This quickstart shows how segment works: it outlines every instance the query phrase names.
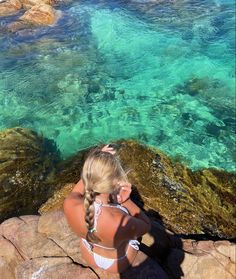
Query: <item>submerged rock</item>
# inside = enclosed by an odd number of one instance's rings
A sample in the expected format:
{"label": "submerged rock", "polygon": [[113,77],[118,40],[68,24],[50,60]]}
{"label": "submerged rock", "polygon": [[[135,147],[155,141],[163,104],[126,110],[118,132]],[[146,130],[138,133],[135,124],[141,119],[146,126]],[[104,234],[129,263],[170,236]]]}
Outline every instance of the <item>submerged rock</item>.
{"label": "submerged rock", "polygon": [[9,217],[36,212],[38,208],[43,202],[47,200],[54,190],[52,179],[55,169],[55,164],[59,158],[58,152],[53,142],[43,138],[30,130],[22,128],[12,128],[0,132],[0,221]]}
{"label": "submerged rock", "polygon": [[207,78],[200,78],[194,77],[188,80],[182,85],[177,87],[177,91],[181,93],[190,94],[188,95],[194,96],[202,93],[210,87],[210,85],[211,81]]}
{"label": "submerged rock", "polygon": [[[80,251],[80,239],[69,227],[62,211],[57,211],[41,216],[30,215],[17,218],[11,218],[0,224],[0,273],[2,278],[13,279],[32,278],[49,279],[72,279],[76,278],[85,279],[91,279],[96,278],[109,279],[152,278],[160,278],[154,275],[156,263],[153,259],[149,258],[141,264],[129,269],[122,274],[114,273],[112,274],[97,268],[93,269],[88,268],[86,262],[82,259]],[[156,254],[161,248],[158,244],[161,237],[162,245],[166,236],[170,240],[168,245],[169,249],[168,252],[162,260],[163,266],[170,279],[180,278],[191,279],[195,279],[197,274],[203,279],[210,279],[208,278],[220,279],[224,278],[231,279],[235,278],[236,246],[228,241],[197,241],[190,239],[186,240],[178,238],[172,235],[161,226],[153,222],[153,229],[142,238],[141,250],[148,254],[160,259]],[[147,257],[140,251],[137,258],[141,259]]]}
{"label": "submerged rock", "polygon": [[[130,169],[129,176],[130,181],[134,186],[134,200],[145,209],[150,216],[156,216],[161,219],[167,227],[176,233],[185,234],[209,234],[221,237],[232,238],[236,236],[236,222],[234,216],[234,207],[236,200],[234,190],[236,179],[234,174],[219,170],[211,169],[192,171],[179,162],[168,157],[160,151],[155,149],[151,149],[134,141],[122,141],[120,149],[118,153],[126,169]],[[68,183],[74,183],[79,180],[80,172],[84,158],[86,152],[82,152],[65,162],[61,167],[63,170],[57,178],[61,185]],[[40,209],[41,213],[61,208],[64,199],[71,190],[73,185],[67,185],[58,192],[53,195],[55,196]]]}

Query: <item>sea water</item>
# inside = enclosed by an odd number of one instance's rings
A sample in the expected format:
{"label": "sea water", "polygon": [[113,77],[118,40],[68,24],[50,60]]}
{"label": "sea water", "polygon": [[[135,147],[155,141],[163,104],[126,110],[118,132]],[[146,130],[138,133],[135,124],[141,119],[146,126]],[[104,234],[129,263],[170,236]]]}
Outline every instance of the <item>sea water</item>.
{"label": "sea water", "polygon": [[8,26],[18,15],[1,19],[0,30],[0,129],[19,126],[33,129],[56,142],[63,156],[67,157],[84,148],[100,143],[113,141],[119,139],[136,139],[144,143],[158,148],[194,169],[210,167],[220,168],[230,171],[235,170],[235,35],[234,2],[221,0],[191,1],[137,1],[75,1],[57,6],[62,12],[62,16],[54,26],[25,29],[10,33]]}

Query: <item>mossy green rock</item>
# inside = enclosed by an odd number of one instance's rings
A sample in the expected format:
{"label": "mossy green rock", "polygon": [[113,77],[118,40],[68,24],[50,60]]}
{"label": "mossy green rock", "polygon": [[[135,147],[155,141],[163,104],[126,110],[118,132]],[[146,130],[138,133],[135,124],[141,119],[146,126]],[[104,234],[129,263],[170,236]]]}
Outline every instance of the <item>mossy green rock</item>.
{"label": "mossy green rock", "polygon": [[36,212],[40,205],[48,199],[55,189],[53,181],[54,181],[54,169],[59,157],[57,150],[53,142],[42,137],[30,130],[22,128],[12,128],[0,132],[0,221],[10,217],[22,214],[32,214]]}
{"label": "mossy green rock", "polygon": [[[235,175],[231,173],[213,169],[208,169],[196,171],[192,171],[181,163],[170,158],[160,151],[155,149],[149,148],[134,141],[121,141],[121,147],[118,153],[125,168],[131,170],[128,175],[131,182],[134,186],[133,194],[135,201],[151,215],[161,218],[166,227],[177,233],[186,234],[199,234],[204,233],[226,238],[233,238],[236,234],[236,227],[234,205],[236,200],[234,195]],[[84,157],[84,153],[80,153],[66,163],[61,176],[59,175],[57,179],[61,179],[61,183],[73,183],[79,180],[79,172],[81,168],[81,161]],[[41,208],[41,213],[60,208],[66,195],[71,191],[73,185],[67,185],[56,193],[52,199]]]}
{"label": "mossy green rock", "polygon": [[214,169],[205,169],[194,172],[179,162],[172,160],[160,151],[148,148],[132,141],[124,142],[120,152],[120,156],[126,167],[132,170],[129,175],[130,181],[136,186],[145,208],[151,213],[152,209],[158,213],[167,227],[177,233],[190,234],[194,234],[205,233],[222,237],[230,238],[235,237],[236,233],[235,209],[234,206],[236,201],[235,194],[235,186],[236,178],[234,174]]}

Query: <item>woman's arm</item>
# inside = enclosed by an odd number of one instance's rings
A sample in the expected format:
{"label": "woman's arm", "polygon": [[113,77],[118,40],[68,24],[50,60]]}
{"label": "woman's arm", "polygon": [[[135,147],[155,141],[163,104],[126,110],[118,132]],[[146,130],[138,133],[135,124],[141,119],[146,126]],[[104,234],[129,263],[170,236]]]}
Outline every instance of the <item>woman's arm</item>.
{"label": "woman's arm", "polygon": [[151,221],[149,217],[134,203],[130,198],[123,203],[121,204],[126,208],[127,208],[131,216],[138,219],[143,222],[142,226],[147,230],[147,233],[151,228]]}
{"label": "woman's arm", "polygon": [[127,182],[123,182],[119,183],[120,187],[121,187],[119,192],[117,195],[117,201],[123,206],[127,208],[131,216],[140,219],[148,225],[152,226],[150,220],[142,210],[130,199],[130,195],[132,190],[131,184]]}
{"label": "woman's arm", "polygon": [[63,204],[64,212],[66,213],[68,208],[70,211],[70,208],[76,205],[81,203],[81,198],[83,198],[85,191],[84,185],[82,179],[80,179],[75,185],[73,189],[70,193],[65,199]]}

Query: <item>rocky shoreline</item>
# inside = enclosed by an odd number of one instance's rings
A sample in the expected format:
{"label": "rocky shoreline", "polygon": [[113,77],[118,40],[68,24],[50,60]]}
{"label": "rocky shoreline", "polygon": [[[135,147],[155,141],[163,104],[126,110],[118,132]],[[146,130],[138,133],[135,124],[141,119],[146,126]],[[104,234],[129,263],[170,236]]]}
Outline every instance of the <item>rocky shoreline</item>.
{"label": "rocky shoreline", "polygon": [[[150,217],[155,225],[152,233],[143,237],[143,251],[161,263],[171,278],[220,278],[235,278],[235,252],[236,248],[232,241],[236,234],[234,212],[235,196],[234,192],[235,174],[213,169],[206,169],[193,172],[181,163],[168,157],[159,150],[147,147],[137,142],[125,140],[117,142],[120,146],[118,154],[125,168],[130,170],[129,178],[133,186],[133,193],[132,198]],[[78,276],[82,278],[112,278],[98,270],[93,271],[85,266],[79,254],[78,238],[69,229],[61,210],[63,201],[79,178],[81,169],[87,150],[82,151],[67,160],[61,160],[60,155],[53,141],[44,138],[31,130],[18,127],[0,132],[0,217],[3,222],[0,226],[1,255],[0,274],[4,274],[8,279],[37,278],[38,274],[43,278],[65,278],[62,274],[67,274],[67,278]],[[181,235],[189,238],[192,234],[199,238],[210,235],[211,240],[184,239]],[[114,278],[131,278],[132,273],[128,273],[121,276],[116,274]],[[148,262],[138,273],[146,272],[152,263]],[[42,216],[34,215],[39,211]],[[212,241],[215,237],[219,241]]]}
{"label": "rocky shoreline", "polygon": [[[5,221],[0,225],[0,273],[2,278],[13,279],[27,279],[31,278],[50,279],[94,278],[115,279],[121,278],[125,279],[132,278],[153,278],[149,267],[156,263],[150,259],[143,264],[122,274],[109,274],[104,271],[97,269],[94,270],[87,267],[80,255],[80,244],[79,239],[70,229],[67,224],[66,220],[62,211],[55,211],[41,216],[31,215],[12,218]],[[235,255],[235,245],[227,241],[208,241],[182,240],[177,238],[169,246],[169,251],[167,256],[159,262],[168,274],[170,278],[201,279],[231,279],[235,278],[235,266],[236,262]],[[155,243],[153,235],[145,235],[142,240],[143,244],[154,252],[161,252],[164,248]],[[154,230],[158,239],[163,245],[164,241],[160,240],[163,236],[158,227]]]}

